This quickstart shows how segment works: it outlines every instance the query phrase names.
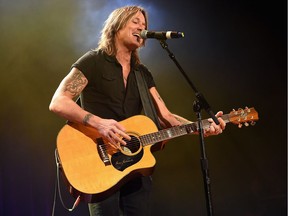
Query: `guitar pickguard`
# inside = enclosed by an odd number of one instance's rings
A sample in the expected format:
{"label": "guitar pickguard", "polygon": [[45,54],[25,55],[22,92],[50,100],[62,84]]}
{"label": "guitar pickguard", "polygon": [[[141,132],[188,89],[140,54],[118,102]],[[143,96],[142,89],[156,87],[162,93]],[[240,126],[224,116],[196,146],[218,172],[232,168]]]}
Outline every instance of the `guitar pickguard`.
{"label": "guitar pickguard", "polygon": [[143,149],[137,137],[133,136],[130,135],[131,139],[132,140],[125,140],[126,144],[127,145],[122,147],[122,151],[120,151],[112,155],[111,160],[112,164],[117,170],[122,171],[126,169],[128,167],[140,161],[143,156]]}
{"label": "guitar pickguard", "polygon": [[112,160],[112,164],[117,170],[122,171],[123,171],[128,167],[140,161],[143,156],[143,149],[136,155],[132,156],[128,156],[122,153],[123,152],[118,152],[112,155],[111,162]]}

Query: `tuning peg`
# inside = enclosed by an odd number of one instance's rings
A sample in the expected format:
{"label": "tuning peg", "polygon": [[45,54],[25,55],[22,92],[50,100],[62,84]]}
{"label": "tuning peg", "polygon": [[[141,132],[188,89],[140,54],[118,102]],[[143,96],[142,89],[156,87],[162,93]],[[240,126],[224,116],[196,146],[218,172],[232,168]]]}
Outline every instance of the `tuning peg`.
{"label": "tuning peg", "polygon": [[252,121],[249,123],[253,126],[257,123],[253,121]]}
{"label": "tuning peg", "polygon": [[244,124],[246,127],[250,125],[248,124],[250,123],[246,122]]}
{"label": "tuning peg", "polygon": [[238,128],[242,128],[243,125],[240,123],[238,124]]}

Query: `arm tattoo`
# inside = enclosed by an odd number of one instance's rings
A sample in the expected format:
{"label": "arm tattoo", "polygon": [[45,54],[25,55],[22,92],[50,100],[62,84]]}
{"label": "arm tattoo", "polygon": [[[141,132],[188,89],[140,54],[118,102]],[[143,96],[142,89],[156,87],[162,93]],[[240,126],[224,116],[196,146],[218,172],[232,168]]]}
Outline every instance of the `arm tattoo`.
{"label": "arm tattoo", "polygon": [[164,102],[158,93],[157,96],[160,101]]}
{"label": "arm tattoo", "polygon": [[185,124],[192,123],[192,122],[186,119],[175,114],[172,115],[176,118],[174,119],[178,120],[181,124]]}
{"label": "arm tattoo", "polygon": [[83,125],[87,126],[85,125],[87,125],[89,120],[93,115],[90,113],[89,113],[85,115],[82,121]]}
{"label": "arm tattoo", "polygon": [[82,91],[84,86],[87,82],[87,80],[83,74],[83,73],[79,71],[75,73],[74,72],[72,78],[70,78],[69,82],[66,84],[65,89],[64,91],[68,91],[70,93],[74,96],[75,96],[79,95],[81,91]]}

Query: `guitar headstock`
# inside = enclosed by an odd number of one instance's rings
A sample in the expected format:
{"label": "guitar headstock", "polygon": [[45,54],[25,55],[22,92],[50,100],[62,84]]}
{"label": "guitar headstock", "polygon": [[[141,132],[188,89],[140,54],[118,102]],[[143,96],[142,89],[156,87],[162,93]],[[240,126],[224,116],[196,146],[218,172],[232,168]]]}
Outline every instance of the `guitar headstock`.
{"label": "guitar headstock", "polygon": [[229,113],[229,119],[233,124],[237,124],[240,129],[243,125],[243,122],[245,126],[249,126],[250,125],[254,126],[256,124],[255,120],[256,122],[259,118],[258,117],[258,113],[253,107],[251,108],[246,107],[245,109],[239,108],[238,110],[234,110]]}

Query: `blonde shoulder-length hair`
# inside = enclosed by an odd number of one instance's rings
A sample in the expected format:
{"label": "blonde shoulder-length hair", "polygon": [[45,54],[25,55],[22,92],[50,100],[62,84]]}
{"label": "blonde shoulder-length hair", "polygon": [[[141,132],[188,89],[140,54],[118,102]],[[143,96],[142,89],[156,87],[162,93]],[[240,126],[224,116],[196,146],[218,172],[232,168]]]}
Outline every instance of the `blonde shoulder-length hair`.
{"label": "blonde shoulder-length hair", "polygon": [[[97,46],[96,50],[102,50],[111,56],[116,56],[115,36],[118,31],[124,27],[127,23],[136,13],[140,11],[144,16],[145,20],[145,29],[147,29],[148,23],[147,12],[142,7],[138,6],[126,6],[114,10],[109,16],[105,22],[104,25],[103,30],[102,28],[100,39],[98,43],[98,48]],[[140,62],[138,51],[138,49],[132,51],[132,56],[137,64],[141,63]]]}

